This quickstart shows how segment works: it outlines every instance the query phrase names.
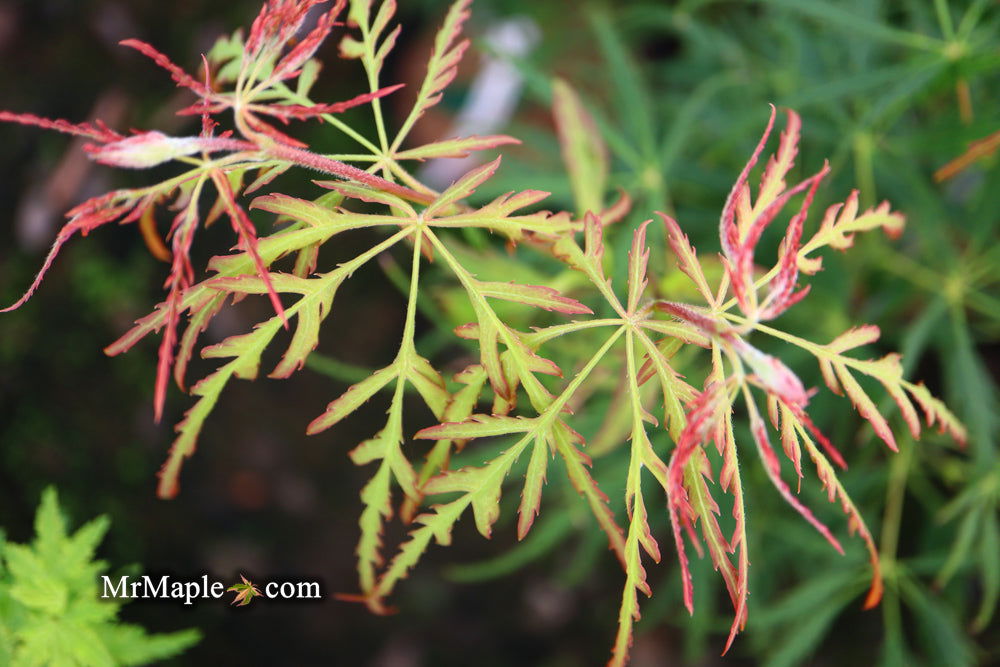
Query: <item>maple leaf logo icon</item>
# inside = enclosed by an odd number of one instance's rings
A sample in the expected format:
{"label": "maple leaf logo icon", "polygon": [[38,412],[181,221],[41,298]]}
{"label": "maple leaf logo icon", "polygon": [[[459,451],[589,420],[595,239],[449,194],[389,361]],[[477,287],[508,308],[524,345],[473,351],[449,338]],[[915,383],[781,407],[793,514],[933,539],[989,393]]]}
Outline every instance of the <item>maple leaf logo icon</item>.
{"label": "maple leaf logo icon", "polygon": [[253,598],[261,595],[260,590],[254,584],[241,574],[242,583],[235,584],[226,590],[237,593],[231,604],[239,606],[244,606],[249,604]]}

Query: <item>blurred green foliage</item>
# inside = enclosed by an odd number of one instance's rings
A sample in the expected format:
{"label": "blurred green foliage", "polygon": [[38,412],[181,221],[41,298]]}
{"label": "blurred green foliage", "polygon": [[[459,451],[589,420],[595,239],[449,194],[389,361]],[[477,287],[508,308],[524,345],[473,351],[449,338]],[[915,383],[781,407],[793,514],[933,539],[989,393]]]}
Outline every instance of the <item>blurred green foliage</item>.
{"label": "blurred green foliage", "polygon": [[100,599],[101,576],[108,568],[106,562],[94,559],[95,551],[110,526],[104,515],[89,522],[73,533],[69,533],[53,486],[44,490],[35,521],[36,538],[29,546],[0,540],[0,664],[16,667],[111,667],[148,664],[177,655],[197,642],[200,636],[195,630],[150,635],[140,626],[122,623],[116,619],[122,602]]}

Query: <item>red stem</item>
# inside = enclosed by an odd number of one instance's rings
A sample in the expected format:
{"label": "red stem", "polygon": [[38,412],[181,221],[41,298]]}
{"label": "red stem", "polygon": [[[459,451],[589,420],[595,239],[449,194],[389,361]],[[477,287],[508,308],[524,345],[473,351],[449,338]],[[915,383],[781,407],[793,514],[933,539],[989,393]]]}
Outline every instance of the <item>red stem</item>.
{"label": "red stem", "polygon": [[274,157],[294,163],[298,165],[347,179],[359,182],[381,191],[396,195],[409,201],[425,204],[433,202],[433,196],[418,192],[409,188],[389,181],[365,171],[339,161],[324,157],[308,151],[277,143],[272,143],[266,147],[258,147],[264,152]]}

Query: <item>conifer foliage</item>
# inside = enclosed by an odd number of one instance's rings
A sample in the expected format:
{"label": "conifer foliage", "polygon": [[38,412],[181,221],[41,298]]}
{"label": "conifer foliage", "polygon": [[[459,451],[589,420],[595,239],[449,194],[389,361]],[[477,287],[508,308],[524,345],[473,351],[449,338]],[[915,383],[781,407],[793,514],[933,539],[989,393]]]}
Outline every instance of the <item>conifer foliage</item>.
{"label": "conifer foliage", "polygon": [[[856,190],[810,225],[807,214],[828,166],[795,184],[787,182],[796,159],[802,124],[795,111],[785,111],[785,128],[754,189],[750,182],[778,116],[776,109],[721,209],[719,242],[724,273],[713,284],[679,223],[661,212],[633,229],[623,282],[611,281],[608,265],[617,259],[614,229],[632,219],[627,192],[606,208],[607,154],[586,109],[567,82],[554,81],[554,115],[577,211],[539,210],[549,193],[528,189],[486,200],[469,198],[501,168],[500,157],[475,168],[438,193],[412,175],[413,163],[519,143],[508,135],[456,137],[418,146],[409,141],[413,125],[440,100],[470,42],[461,35],[472,2],[457,0],[439,27],[413,107],[398,129],[387,124],[381,101],[400,87],[383,80],[383,65],[400,32],[394,0],[268,0],[248,31],[220,39],[193,75],[150,45],[133,39],[122,43],[151,59],[196,98],[182,113],[201,116],[199,133],[175,138],[154,130],[121,134],[100,123],[79,124],[2,111],[0,119],[88,137],[90,158],[111,166],[138,170],[170,162],[180,173],[159,183],[98,196],[72,209],[37,278],[11,311],[29,299],[65,242],[111,222],[144,224],[157,208],[170,210],[170,266],[165,299],[106,350],[116,356],[149,335],[160,335],[154,414],[159,420],[171,379],[184,391],[187,368],[211,319],[249,294],[267,297],[275,313],[244,333],[200,348],[200,357],[218,360],[217,368],[189,388],[192,399],[159,477],[158,493],[167,499],[178,493],[182,463],[193,454],[203,425],[229,382],[257,378],[265,351],[288,329],[291,337],[269,377],[285,378],[302,368],[330,318],[338,291],[357,271],[387,251],[408,257],[409,277],[406,316],[396,357],[334,399],[306,428],[310,435],[331,429],[369,400],[389,396],[387,418],[349,456],[372,473],[363,488],[357,563],[361,600],[376,613],[433,542],[448,545],[455,523],[468,516],[482,535],[490,538],[504,495],[519,494],[517,538],[528,535],[541,508],[547,478],[567,475],[622,565],[624,586],[611,665],[626,664],[641,593],[651,595],[645,568],[662,557],[650,515],[668,514],[687,608],[694,611],[687,547],[708,555],[729,591],[734,615],[726,650],[747,621],[748,570],[746,510],[741,471],[753,449],[776,491],[838,551],[838,530],[822,523],[785,481],[789,467],[800,481],[808,465],[870,554],[873,581],[864,605],[877,605],[881,592],[878,554],[871,532],[836,475],[846,460],[808,415],[814,395],[784,361],[757,348],[769,337],[813,355],[831,392],[844,395],[890,449],[897,448],[891,426],[857,378],[872,378],[895,402],[909,430],[918,437],[922,419],[964,441],[964,427],[923,385],[904,379],[898,354],[868,359],[856,349],[878,340],[878,327],[860,324],[831,341],[808,341],[769,324],[809,294],[802,279],[821,270],[824,249],[847,250],[858,233],[880,229],[893,238],[903,232],[904,218],[886,203],[861,211]],[[453,332],[476,346],[478,359],[450,378],[417,348],[416,323],[429,272],[446,277],[467,302],[471,319]],[[574,428],[574,414],[610,372],[628,421],[620,439],[629,454],[620,473],[625,497],[609,498],[592,476],[587,438]],[[564,294],[551,285],[481,280],[458,233],[469,228],[501,237],[514,252],[544,254],[572,289]],[[342,58],[356,60],[369,92],[344,101],[321,104],[309,96],[321,68],[314,56],[321,43],[336,33]],[[691,281],[699,301],[685,304],[660,293],[648,274],[650,253],[665,253],[649,242],[650,224],[662,225],[673,262]],[[321,155],[294,137],[291,121],[314,119],[356,141],[358,154]],[[236,246],[210,260],[204,278],[189,258],[198,230],[218,218],[228,220]],[[321,266],[318,249],[359,228],[380,231],[373,246],[336,266]],[[451,455],[481,439],[505,444],[481,465],[452,468]],[[285,171],[315,178],[315,198],[292,197],[269,188]],[[336,115],[362,104],[371,110],[376,137],[366,136]],[[762,269],[758,243],[771,226],[780,228],[781,246],[772,267]],[[402,397],[413,389],[438,423],[419,430]],[[391,552],[381,536],[396,513],[411,526],[409,536]],[[278,229],[260,236],[247,211],[272,213]],[[433,442],[423,462],[410,450],[417,439]],[[503,302],[515,303],[530,315],[512,321]],[[734,521],[731,533],[719,525],[723,505]],[[675,355],[680,347],[693,347],[694,355]],[[528,330],[520,322],[548,323]]]}

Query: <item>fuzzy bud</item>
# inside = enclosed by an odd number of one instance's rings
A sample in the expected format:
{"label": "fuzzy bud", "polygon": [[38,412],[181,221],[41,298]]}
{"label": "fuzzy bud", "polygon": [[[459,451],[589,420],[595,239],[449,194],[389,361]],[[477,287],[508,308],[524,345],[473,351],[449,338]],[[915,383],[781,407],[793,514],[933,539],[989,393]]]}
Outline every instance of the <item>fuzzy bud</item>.
{"label": "fuzzy bud", "polygon": [[736,350],[745,363],[751,368],[762,388],[770,394],[775,396],[788,405],[799,406],[804,406],[808,404],[809,396],[797,375],[778,359],[759,350],[741,339],[736,339]]}
{"label": "fuzzy bud", "polygon": [[149,168],[180,157],[191,155],[203,150],[202,141],[199,137],[170,137],[158,131],[148,131],[117,141],[98,146],[89,144],[86,148],[90,157],[100,163],[118,167],[138,169]]}

